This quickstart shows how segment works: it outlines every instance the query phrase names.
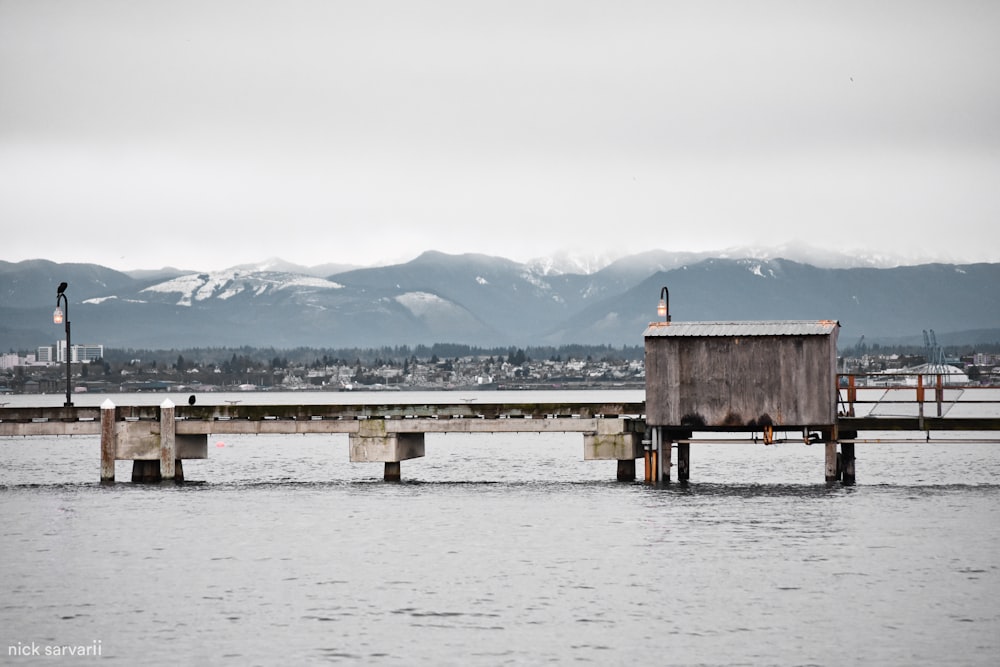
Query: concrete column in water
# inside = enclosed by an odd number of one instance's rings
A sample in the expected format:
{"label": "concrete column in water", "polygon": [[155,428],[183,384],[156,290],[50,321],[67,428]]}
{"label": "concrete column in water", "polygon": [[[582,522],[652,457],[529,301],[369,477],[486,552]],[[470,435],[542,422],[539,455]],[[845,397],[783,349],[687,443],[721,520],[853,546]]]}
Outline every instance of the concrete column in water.
{"label": "concrete column in water", "polygon": [[[845,430],[835,429],[834,433],[839,443],[840,448],[840,452],[837,458],[837,478],[841,480],[844,485],[851,485],[855,484],[855,441],[859,433],[855,430]],[[852,442],[843,442],[848,439]]]}
{"label": "concrete column in water", "polygon": [[636,470],[635,459],[619,459],[617,462],[617,480],[630,482],[635,480],[636,474]]}
{"label": "concrete column in water", "polygon": [[115,480],[115,466],[117,446],[117,436],[115,420],[116,409],[114,404],[110,399],[106,399],[101,406],[101,483],[113,484]]}
{"label": "concrete column in water", "polygon": [[855,446],[853,442],[851,443],[841,443],[841,480],[844,485],[855,485]]}
{"label": "concrete column in water", "polygon": [[131,481],[134,483],[159,483],[162,479],[160,474],[159,461],[155,460],[134,460],[133,465]]}
{"label": "concrete column in water", "polygon": [[672,456],[673,441],[672,436],[667,435],[667,431],[660,426],[657,446],[656,455],[656,470],[657,482],[669,482],[671,478]]}
{"label": "concrete column in water", "polygon": [[839,476],[838,455],[838,448],[836,428],[828,428],[822,430],[820,436],[821,440],[824,444],[825,452],[825,482],[830,483],[837,480]]}
{"label": "concrete column in water", "polygon": [[174,478],[175,474],[176,446],[175,439],[176,434],[175,427],[175,405],[169,399],[165,399],[161,405],[160,420],[160,473],[161,479],[169,479]]}
{"label": "concrete column in water", "polygon": [[425,438],[423,432],[401,432],[389,430],[385,419],[368,419],[360,422],[358,432],[349,434],[350,462],[384,462],[384,481],[400,481],[400,461],[425,456]]}
{"label": "concrete column in water", "polygon": [[118,421],[114,423],[115,431],[115,460],[133,460],[132,482],[158,482],[165,478],[180,481],[184,479],[182,459],[207,459],[207,434],[177,434],[175,415],[169,408],[161,411],[159,420]]}
{"label": "concrete column in water", "polygon": [[590,433],[584,433],[584,460],[617,460],[617,480],[622,481],[633,481],[635,477],[635,459],[642,456],[642,445],[641,434],[631,430],[634,426],[625,419],[603,418],[596,421],[597,431]]}
{"label": "concrete column in water", "polygon": [[825,482],[830,483],[836,481],[839,477],[838,454],[838,447],[836,441],[825,441]]}
{"label": "concrete column in water", "polygon": [[[690,443],[686,442],[679,442],[677,445],[678,461],[678,481],[684,483],[688,482],[690,473]],[[685,437],[691,437],[690,435]]]}

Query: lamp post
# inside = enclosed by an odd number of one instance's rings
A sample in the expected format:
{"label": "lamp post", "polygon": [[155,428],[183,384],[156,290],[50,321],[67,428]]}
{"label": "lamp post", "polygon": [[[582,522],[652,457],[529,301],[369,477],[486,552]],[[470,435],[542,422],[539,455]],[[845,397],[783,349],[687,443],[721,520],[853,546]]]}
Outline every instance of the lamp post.
{"label": "lamp post", "polygon": [[669,293],[668,289],[665,285],[661,290],[660,299],[657,308],[657,313],[659,317],[664,318],[663,321],[669,323],[671,319],[669,312]]}
{"label": "lamp post", "polygon": [[[71,332],[70,321],[68,315],[68,299],[65,294],[65,291],[68,286],[66,282],[61,282],[57,289],[57,304],[53,316],[53,322],[56,324],[65,323],[66,342],[66,348],[65,352],[66,360],[66,401],[63,407],[74,407],[71,398]],[[60,299],[64,305],[65,313],[60,307]]]}

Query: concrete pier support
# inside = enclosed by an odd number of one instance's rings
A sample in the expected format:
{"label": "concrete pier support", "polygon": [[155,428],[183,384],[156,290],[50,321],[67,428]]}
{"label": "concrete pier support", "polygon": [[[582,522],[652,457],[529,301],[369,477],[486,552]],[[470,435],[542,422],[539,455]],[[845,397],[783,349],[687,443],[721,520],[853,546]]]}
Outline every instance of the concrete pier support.
{"label": "concrete pier support", "polygon": [[[840,465],[841,481],[846,485],[854,485],[856,480],[855,473],[855,442],[840,442]],[[838,432],[838,437],[843,440],[855,440],[858,436],[857,430],[843,430]]]}
{"label": "concrete pier support", "polygon": [[855,485],[855,447],[854,443],[841,443],[841,480],[844,485]]}
{"label": "concrete pier support", "polygon": [[156,483],[161,482],[162,478],[158,461],[144,460],[135,460],[133,464],[131,480],[134,483]]}
{"label": "concrete pier support", "polygon": [[[132,483],[159,483],[166,479],[171,479],[163,476],[161,470],[160,462],[156,460],[134,460],[131,479]],[[172,478],[174,482],[184,482],[183,468],[181,459],[174,460],[174,473]]]}
{"label": "concrete pier support", "polygon": [[175,477],[176,443],[175,416],[175,405],[167,398],[161,405],[160,424],[160,449],[159,453],[160,475],[162,479],[170,479]]}
{"label": "concrete pier support", "polygon": [[[179,482],[185,480],[181,460],[186,459],[207,459],[207,435],[196,433],[177,434],[174,405],[166,400],[161,408],[160,420],[114,421],[115,410],[109,409],[102,412],[102,482],[107,477],[114,478],[113,460],[133,460],[132,482],[158,482],[167,478]],[[113,437],[105,434],[104,430],[109,422],[113,429]],[[113,456],[108,449],[113,444],[114,448]]]}
{"label": "concrete pier support", "polygon": [[597,424],[597,430],[592,433],[584,433],[584,460],[617,460],[617,480],[622,481],[635,481],[635,459],[643,456],[641,433],[628,430],[631,426],[625,420],[617,419],[598,419]]}
{"label": "concrete pier support", "polygon": [[690,475],[690,443],[684,442],[677,444],[678,472],[678,481],[682,483],[688,483]]}
{"label": "concrete pier support", "polygon": [[837,481],[839,476],[838,454],[837,441],[825,441],[825,482],[830,483]]}
{"label": "concrete pier support", "polygon": [[831,431],[822,433],[825,444],[825,479],[828,484],[839,480],[845,485],[855,485],[855,442],[838,442],[841,438],[852,441],[857,438],[857,431],[851,430],[840,431],[835,428]]}
{"label": "concrete pier support", "polygon": [[102,484],[113,484],[115,480],[115,466],[117,446],[117,433],[115,421],[116,409],[114,404],[110,399],[106,399],[101,406],[101,475],[100,480]]}
{"label": "concrete pier support", "polygon": [[656,482],[670,482],[673,454],[673,439],[662,429],[658,429],[660,432],[656,454]]}
{"label": "concrete pier support", "polygon": [[635,481],[636,473],[636,463],[634,457],[633,459],[617,460],[617,481],[630,482]]}
{"label": "concrete pier support", "polygon": [[399,481],[401,477],[400,461],[425,456],[425,434],[421,432],[398,432],[388,430],[386,420],[380,419],[369,419],[361,422],[358,432],[349,434],[350,462],[384,462],[384,481]]}

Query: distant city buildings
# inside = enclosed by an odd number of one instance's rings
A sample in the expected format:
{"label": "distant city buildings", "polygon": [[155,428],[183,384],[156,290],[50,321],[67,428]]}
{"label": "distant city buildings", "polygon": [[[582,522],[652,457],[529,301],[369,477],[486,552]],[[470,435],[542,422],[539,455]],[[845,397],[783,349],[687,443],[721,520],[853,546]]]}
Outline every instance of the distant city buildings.
{"label": "distant city buildings", "polygon": [[[407,353],[390,359],[372,354],[348,358],[296,359],[273,357],[273,350],[219,354],[205,358],[172,357],[162,353],[151,359],[123,357],[121,351],[109,350],[106,358],[103,344],[73,345],[69,352],[76,391],[183,391],[290,390],[414,390],[546,388],[575,389],[598,388],[643,388],[645,381],[645,364],[634,349],[620,355],[609,349],[559,350],[545,358],[530,358],[524,350],[456,355]],[[905,385],[922,374],[926,386],[936,382],[939,374],[945,384],[1000,385],[1000,356],[991,345],[988,352],[965,352],[946,366],[928,368],[925,354],[907,350],[841,356],[837,372],[856,375],[858,386],[882,383]],[[63,340],[23,356],[13,352],[0,355],[0,393],[54,393],[62,390],[67,349]]]}
{"label": "distant city buildings", "polygon": [[975,353],[973,356],[973,364],[977,366],[995,366],[1000,365],[1000,354],[980,353]]}
{"label": "distant city buildings", "polygon": [[16,353],[9,353],[0,355],[0,370],[8,370],[22,364],[19,363],[20,359]]}
{"label": "distant city buildings", "polygon": [[[81,345],[72,345],[70,352],[70,359],[71,363],[88,363],[103,358],[104,354],[104,345],[83,344]],[[56,346],[56,363],[65,363],[66,359],[66,344],[65,340],[60,340]]]}
{"label": "distant city buildings", "polygon": [[50,364],[43,362],[39,362],[36,356],[31,354],[21,357],[15,353],[6,353],[0,356],[0,370],[11,370],[19,366],[46,366]]}
{"label": "distant city buildings", "polygon": [[[43,366],[66,363],[66,344],[64,340],[54,345],[37,347],[36,354],[31,354],[21,357],[14,353],[8,353],[0,356],[0,369],[11,369],[18,366]],[[80,345],[73,345],[70,350],[70,363],[83,363],[88,364],[94,361],[104,358],[104,346],[99,344],[84,344]]]}

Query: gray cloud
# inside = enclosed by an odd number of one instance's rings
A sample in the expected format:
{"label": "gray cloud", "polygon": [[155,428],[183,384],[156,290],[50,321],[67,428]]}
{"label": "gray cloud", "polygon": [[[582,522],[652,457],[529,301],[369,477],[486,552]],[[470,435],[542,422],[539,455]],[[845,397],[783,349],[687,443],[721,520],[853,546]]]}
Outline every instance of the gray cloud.
{"label": "gray cloud", "polygon": [[169,264],[212,268],[277,255],[302,263],[365,262],[410,257],[425,249],[502,254],[523,259],[566,247],[582,250],[712,249],[747,243],[779,245],[797,239],[828,247],[1000,262],[996,220],[1000,211],[1000,44],[1000,6],[986,2],[923,3],[437,2],[8,2],[0,5],[0,215],[7,231],[5,260],[43,256],[65,261],[96,261],[120,268]]}

